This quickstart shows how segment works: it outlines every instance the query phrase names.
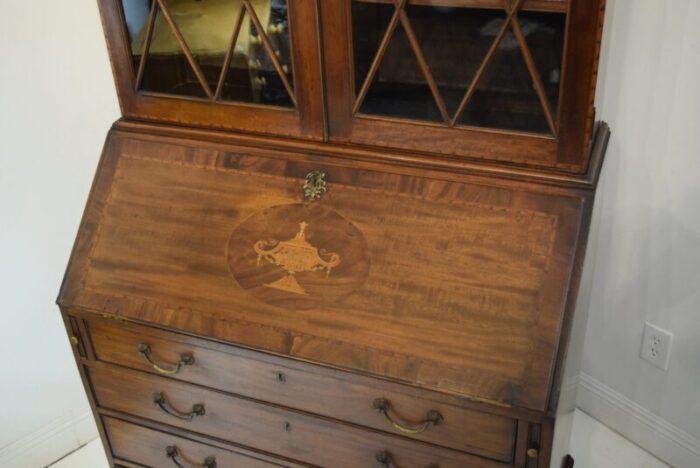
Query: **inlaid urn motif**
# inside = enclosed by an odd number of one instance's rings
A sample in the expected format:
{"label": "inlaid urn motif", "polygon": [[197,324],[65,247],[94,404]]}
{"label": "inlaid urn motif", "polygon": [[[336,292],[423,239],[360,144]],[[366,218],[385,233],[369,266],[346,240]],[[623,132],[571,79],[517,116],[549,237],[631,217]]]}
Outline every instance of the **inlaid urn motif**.
{"label": "inlaid urn motif", "polygon": [[341,301],[362,286],[367,279],[370,269],[370,253],[364,236],[357,226],[330,207],[315,203],[296,203],[273,206],[252,214],[233,230],[227,245],[227,259],[229,268],[237,284],[260,301],[277,307],[294,310],[321,308],[331,303]]}
{"label": "inlaid urn motif", "polygon": [[299,284],[293,276],[297,273],[324,270],[328,278],[332,269],[340,264],[341,260],[337,253],[328,253],[313,246],[306,240],[305,233],[308,223],[301,221],[299,231],[293,239],[279,242],[269,242],[261,239],[254,244],[253,249],[259,255],[257,260],[258,266],[264,260],[282,268],[287,272],[286,276],[274,282],[263,284],[267,287],[298,294],[309,295]]}

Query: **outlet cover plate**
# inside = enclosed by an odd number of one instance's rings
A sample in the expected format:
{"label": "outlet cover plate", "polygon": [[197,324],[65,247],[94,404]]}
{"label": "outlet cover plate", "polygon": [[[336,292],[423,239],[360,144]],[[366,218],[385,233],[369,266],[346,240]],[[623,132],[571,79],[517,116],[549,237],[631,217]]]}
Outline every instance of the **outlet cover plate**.
{"label": "outlet cover plate", "polygon": [[645,321],[640,357],[655,366],[665,371],[668,369],[673,338],[673,334]]}

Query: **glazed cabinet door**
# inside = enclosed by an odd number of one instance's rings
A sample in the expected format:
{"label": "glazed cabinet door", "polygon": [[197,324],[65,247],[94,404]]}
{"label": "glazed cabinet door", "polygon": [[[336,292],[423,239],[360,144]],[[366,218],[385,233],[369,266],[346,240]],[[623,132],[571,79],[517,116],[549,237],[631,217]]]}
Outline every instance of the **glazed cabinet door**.
{"label": "glazed cabinet door", "polygon": [[452,157],[487,159],[570,170],[582,170],[591,111],[590,94],[594,76],[599,0],[340,0],[322,3],[322,20],[327,71],[330,135],[336,141],[434,153]]}
{"label": "glazed cabinet door", "polygon": [[315,0],[99,0],[123,113],[129,118],[284,136],[322,139],[324,124],[316,4]]}

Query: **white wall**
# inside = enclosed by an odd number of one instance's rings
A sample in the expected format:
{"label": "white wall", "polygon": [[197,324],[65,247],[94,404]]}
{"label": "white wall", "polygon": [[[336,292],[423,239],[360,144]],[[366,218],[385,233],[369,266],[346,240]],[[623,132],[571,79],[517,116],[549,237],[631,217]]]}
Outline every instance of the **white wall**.
{"label": "white wall", "polygon": [[[610,123],[613,133],[596,205],[597,238],[587,251],[594,270],[589,306],[589,317],[584,350],[582,385],[578,400],[579,406],[678,466],[700,466],[700,458],[692,465],[688,464],[690,452],[700,453],[700,0],[609,0],[597,105],[600,117]],[[649,321],[675,334],[668,373],[638,359],[644,322]],[[668,442],[679,444],[682,439],[685,459],[673,458]]]}
{"label": "white wall", "polygon": [[0,298],[0,402],[0,466],[42,466],[94,436],[94,427],[88,414],[88,407],[55,301],[106,132],[119,114],[95,0],[0,0]]}

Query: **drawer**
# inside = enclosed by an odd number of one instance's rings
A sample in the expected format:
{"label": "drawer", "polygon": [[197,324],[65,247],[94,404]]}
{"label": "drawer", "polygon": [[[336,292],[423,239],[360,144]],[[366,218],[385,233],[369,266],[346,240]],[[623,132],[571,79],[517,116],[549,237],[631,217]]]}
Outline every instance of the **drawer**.
{"label": "drawer", "polygon": [[153,375],[112,366],[95,364],[88,371],[99,407],[129,414],[181,428],[190,431],[314,465],[338,467],[386,467],[376,458],[389,457],[397,467],[424,467],[435,464],[443,468],[471,467],[484,468],[505,467],[502,463],[439,447],[296,412]]}
{"label": "drawer", "polygon": [[[440,401],[433,392],[419,391],[408,387],[348,373],[218,344],[131,324],[116,324],[112,321],[93,318],[88,324],[97,358],[102,361],[154,373],[167,373],[172,378],[290,407],[502,461],[509,462],[513,455],[516,425],[513,419],[474,411]],[[178,369],[177,362],[181,361],[185,359]],[[149,353],[144,356],[146,345]]]}
{"label": "drawer", "polygon": [[103,420],[113,457],[121,461],[152,467],[167,467],[190,466],[216,467],[225,468],[229,467],[244,468],[276,468],[285,467],[294,468],[303,466],[279,460],[276,461],[266,456],[241,453],[233,450],[226,450],[147,428],[109,417],[104,417]]}

